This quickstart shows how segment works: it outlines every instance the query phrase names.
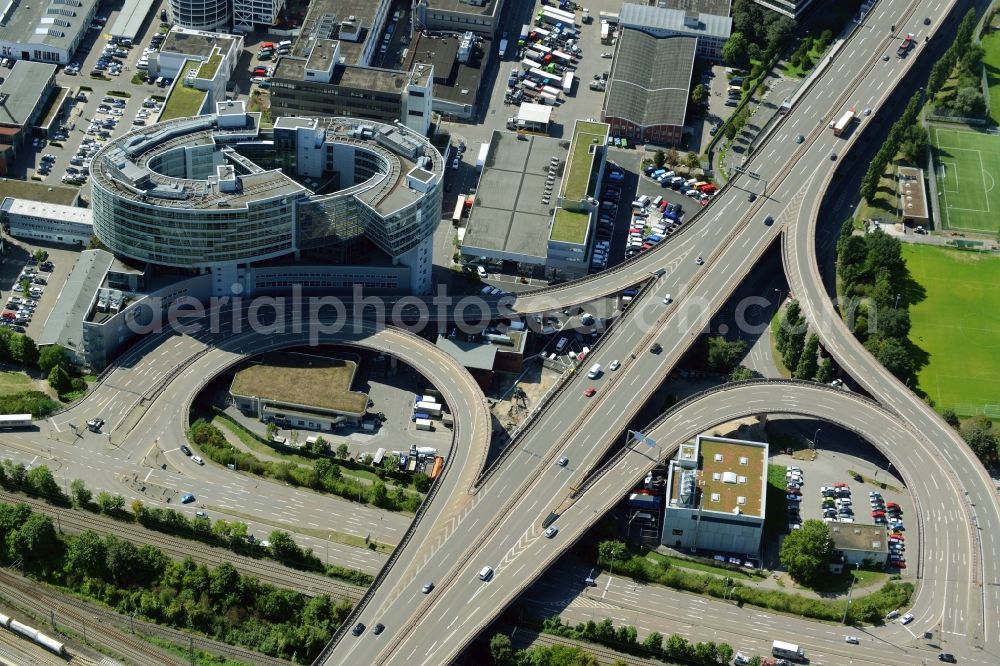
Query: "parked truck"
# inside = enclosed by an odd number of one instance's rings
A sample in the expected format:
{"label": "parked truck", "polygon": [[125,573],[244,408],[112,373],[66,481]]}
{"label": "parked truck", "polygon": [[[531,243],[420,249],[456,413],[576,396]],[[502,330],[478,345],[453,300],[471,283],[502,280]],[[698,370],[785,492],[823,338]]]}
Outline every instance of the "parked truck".
{"label": "parked truck", "polygon": [[856,113],[854,108],[851,108],[843,114],[836,122],[833,127],[834,135],[839,137],[841,136],[854,119]]}
{"label": "parked truck", "polygon": [[498,53],[500,58],[504,58],[508,44],[508,39],[504,38],[500,40]]}
{"label": "parked truck", "polygon": [[490,144],[488,143],[482,143],[478,155],[476,165],[477,170],[481,170],[485,165],[486,160],[488,155]]}
{"label": "parked truck", "polygon": [[898,48],[897,52],[897,56],[901,58],[905,57],[910,48],[912,47],[914,39],[914,34],[909,32],[903,41]]}
{"label": "parked truck", "polygon": [[805,661],[804,649],[797,645],[782,641],[774,640],[772,647],[772,655],[776,657],[798,661]]}
{"label": "parked truck", "polygon": [[440,404],[429,402],[424,402],[423,401],[416,403],[414,409],[415,413],[421,413],[433,416],[440,416],[442,409]]}
{"label": "parked truck", "polygon": [[433,430],[433,421],[429,419],[415,419],[416,428],[419,430],[424,430],[428,431]]}

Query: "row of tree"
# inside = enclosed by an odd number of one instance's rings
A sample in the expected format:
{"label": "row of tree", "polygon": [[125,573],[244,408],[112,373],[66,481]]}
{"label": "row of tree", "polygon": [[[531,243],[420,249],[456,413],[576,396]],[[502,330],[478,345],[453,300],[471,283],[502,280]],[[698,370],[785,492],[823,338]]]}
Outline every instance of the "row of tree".
{"label": "row of tree", "polygon": [[666,559],[654,564],[646,557],[646,551],[632,553],[622,541],[603,541],[598,544],[597,564],[604,569],[629,578],[661,584],[673,588],[721,599],[726,598],[742,603],[809,618],[841,622],[846,610],[849,621],[872,623],[880,621],[890,611],[908,604],[913,592],[912,584],[892,580],[879,590],[855,599],[849,608],[845,600],[833,600],[806,597],[800,594],[749,586],[735,578],[706,573],[702,574],[672,566]]}
{"label": "row of tree", "polygon": [[775,347],[780,354],[784,365],[796,379],[814,380],[827,384],[834,378],[835,370],[832,359],[828,356],[820,357],[820,344],[818,336],[814,333],[808,335],[808,326],[797,300],[792,300],[787,304],[780,320],[775,336]]}
{"label": "row of tree", "polygon": [[879,182],[891,162],[901,151],[904,159],[914,164],[924,156],[928,142],[927,130],[918,121],[923,99],[923,91],[919,90],[913,94],[899,119],[892,125],[884,142],[872,160],[860,183],[860,194],[869,203],[873,202],[878,192]]}
{"label": "row of tree", "polygon": [[[495,634],[489,643],[491,657],[495,666],[600,666],[600,663],[594,655],[576,646],[554,645],[550,646],[540,645],[522,650],[515,650],[509,637],[503,634]],[[626,666],[625,661],[618,661],[612,666]]]}
{"label": "row of tree", "polygon": [[244,646],[272,656],[309,664],[352,610],[350,602],[323,596],[308,598],[301,594],[264,584],[254,577],[242,575],[228,562],[213,568],[195,564],[192,560],[174,561],[151,545],[137,546],[112,534],[103,537],[89,530],[77,536],[58,535],[50,518],[23,505],[0,504],[0,563],[7,566],[19,561],[26,575],[103,603],[121,613],[138,615],[146,620],[208,635],[215,639]]}
{"label": "row of tree", "polygon": [[239,554],[256,557],[266,556],[297,569],[323,572],[327,575],[362,586],[369,586],[374,579],[370,574],[345,567],[325,564],[308,548],[302,549],[287,532],[276,530],[268,535],[269,545],[266,549],[257,541],[248,541],[248,524],[238,521],[212,520],[206,516],[197,516],[193,519],[173,509],[148,507],[139,499],[132,500],[130,511],[126,511],[126,500],[123,496],[102,491],[95,496],[82,479],[75,479],[69,485],[69,497],[65,494],[47,466],[41,465],[27,469],[23,464],[4,459],[0,465],[0,486],[9,491],[21,491],[59,505],[72,505],[78,509],[94,511],[121,520],[135,521],[148,528],[230,549]]}
{"label": "row of tree", "polygon": [[982,92],[981,80],[984,51],[982,46],[973,40],[977,20],[975,9],[969,9],[960,23],[953,43],[933,65],[929,74],[927,85],[929,96],[937,96],[950,76],[954,73],[957,83],[949,94],[935,100],[938,112],[946,114],[952,113],[966,117],[981,117],[985,111],[985,103]]}
{"label": "row of tree", "polygon": [[[723,61],[728,65],[734,67],[747,67],[752,61],[763,62],[770,62],[794,36],[797,26],[794,20],[781,14],[764,8],[751,0],[736,0],[732,7],[732,32],[722,51]],[[750,78],[756,78],[752,73]]]}
{"label": "row of tree", "polygon": [[340,465],[328,456],[320,457],[311,467],[290,462],[263,461],[252,454],[241,450],[230,444],[219,428],[199,418],[188,431],[188,439],[204,456],[221,465],[232,464],[238,469],[260,476],[271,478],[293,485],[330,493],[352,500],[365,502],[384,509],[396,511],[415,512],[422,501],[422,496],[407,491],[397,485],[390,491],[380,479],[368,485],[355,478],[344,476]]}
{"label": "row of tree", "polygon": [[853,221],[849,219],[843,225],[837,245],[837,272],[845,302],[841,304],[841,314],[856,336],[882,365],[903,382],[911,382],[917,367],[917,350],[909,340],[910,320],[908,309],[911,286],[908,272],[903,258],[900,240],[877,229],[863,235],[854,234]]}

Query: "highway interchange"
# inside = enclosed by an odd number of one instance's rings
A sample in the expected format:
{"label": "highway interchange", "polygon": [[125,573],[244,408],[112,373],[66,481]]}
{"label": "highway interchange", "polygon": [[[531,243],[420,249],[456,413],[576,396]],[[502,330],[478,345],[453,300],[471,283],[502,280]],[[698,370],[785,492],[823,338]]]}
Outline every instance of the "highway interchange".
{"label": "highway interchange", "polygon": [[[920,563],[912,626],[892,624],[870,631],[893,649],[870,648],[844,655],[844,644],[833,645],[822,626],[795,620],[795,635],[774,635],[803,644],[814,663],[851,656],[858,663],[914,663],[915,635],[936,630],[967,641],[966,654],[998,654],[998,572],[992,554],[1000,521],[993,485],[967,447],[938,416],[873,360],[838,318],[820,279],[814,252],[819,203],[837,164],[830,154],[842,154],[865,130],[858,126],[846,140],[833,137],[825,124],[848,106],[877,108],[893,90],[909,60],[897,61],[889,24],[921,36],[943,19],[951,4],[882,0],[746,166],[768,182],[768,196],[749,204],[739,175],[685,232],[656,251],[599,276],[517,298],[512,308],[526,314],[586,302],[648,279],[648,286],[591,353],[597,363],[620,359],[623,368],[594,382],[573,376],[515,443],[497,470],[476,486],[489,443],[490,419],[483,396],[465,370],[426,341],[396,329],[369,329],[325,335],[322,340],[392,352],[412,365],[442,391],[456,418],[455,440],[443,478],[409,533],[400,517],[357,505],[319,499],[303,503],[300,492],[237,475],[225,481],[229,504],[283,513],[289,523],[321,525],[399,545],[390,567],[360,605],[353,620],[387,625],[382,636],[339,636],[324,657],[326,663],[447,663],[538,576],[656,462],[645,450],[630,450],[571,502],[570,487],[581,483],[622,433],[642,402],[662,381],[765,250],[783,234],[783,256],[792,291],[832,356],[882,405],[821,386],[776,382],[727,387],[682,404],[663,417],[653,433],[665,454],[683,440],[729,418],[763,412],[802,414],[835,422],[864,436],[890,459],[913,493],[922,541],[910,558]],[[128,472],[123,460],[164,486],[189,489],[206,497],[219,494],[220,476],[216,466],[194,467],[179,453],[191,400],[210,378],[252,353],[308,342],[306,334],[237,333],[223,330],[153,336],[126,355],[84,401],[34,432],[10,437],[25,454],[44,445],[59,460],[71,460],[85,450],[93,467],[105,470],[109,485]],[[81,425],[98,412],[107,420],[111,436],[74,435],[69,424]],[[543,539],[541,523],[550,512],[557,512],[560,531],[554,540]],[[158,447],[177,472],[152,469],[145,458]],[[492,581],[483,584],[475,574],[487,563],[497,571]],[[420,594],[420,587],[431,580],[437,587],[430,595]],[[589,384],[599,389],[593,399],[582,396]],[[565,469],[553,464],[563,454],[571,460]],[[664,348],[656,357],[647,350],[654,341]],[[921,25],[924,15],[934,18],[930,29]],[[762,224],[765,214],[776,218],[772,226]],[[661,303],[669,291],[674,304]]]}

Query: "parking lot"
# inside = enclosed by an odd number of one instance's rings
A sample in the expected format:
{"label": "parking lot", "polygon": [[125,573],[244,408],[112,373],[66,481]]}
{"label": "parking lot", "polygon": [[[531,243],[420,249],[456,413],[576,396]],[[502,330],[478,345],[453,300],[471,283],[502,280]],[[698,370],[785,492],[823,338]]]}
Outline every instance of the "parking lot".
{"label": "parking lot", "polygon": [[[890,535],[895,532],[900,533],[899,542],[915,539],[916,522],[906,519],[912,514],[913,504],[902,482],[889,471],[874,469],[869,461],[842,450],[834,451],[819,449],[815,460],[804,460],[781,454],[773,456],[771,464],[785,467],[787,484],[786,507],[768,507],[768,511],[788,510],[788,529],[797,529],[804,520],[822,520],[829,523],[882,524],[888,528]],[[905,556],[901,552],[906,546],[900,546],[899,552],[894,569],[905,570]],[[854,474],[861,475],[861,481]]]}
{"label": "parking lot", "polygon": [[[59,297],[64,284],[79,256],[78,252],[64,247],[49,245],[35,245],[25,241],[6,237],[7,250],[0,265],[0,284],[4,297],[3,303],[7,304],[15,297],[37,301],[33,308],[29,308],[30,320],[22,324],[27,335],[36,341],[40,339],[42,331],[54,304]],[[30,265],[45,284],[32,284],[42,289],[41,295],[36,298],[13,290],[24,268]],[[32,263],[30,258],[38,248],[48,252],[48,260],[53,265],[50,271],[41,270],[39,266]],[[13,312],[12,308],[5,308],[4,312]]]}

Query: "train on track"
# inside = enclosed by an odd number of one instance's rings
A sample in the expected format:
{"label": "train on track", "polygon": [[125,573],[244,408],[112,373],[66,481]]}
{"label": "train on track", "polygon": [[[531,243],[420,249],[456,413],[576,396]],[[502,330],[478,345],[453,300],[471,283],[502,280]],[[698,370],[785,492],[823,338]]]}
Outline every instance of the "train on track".
{"label": "train on track", "polygon": [[62,656],[66,655],[65,647],[63,643],[31,627],[0,613],[0,626],[22,636],[32,641],[57,655]]}

